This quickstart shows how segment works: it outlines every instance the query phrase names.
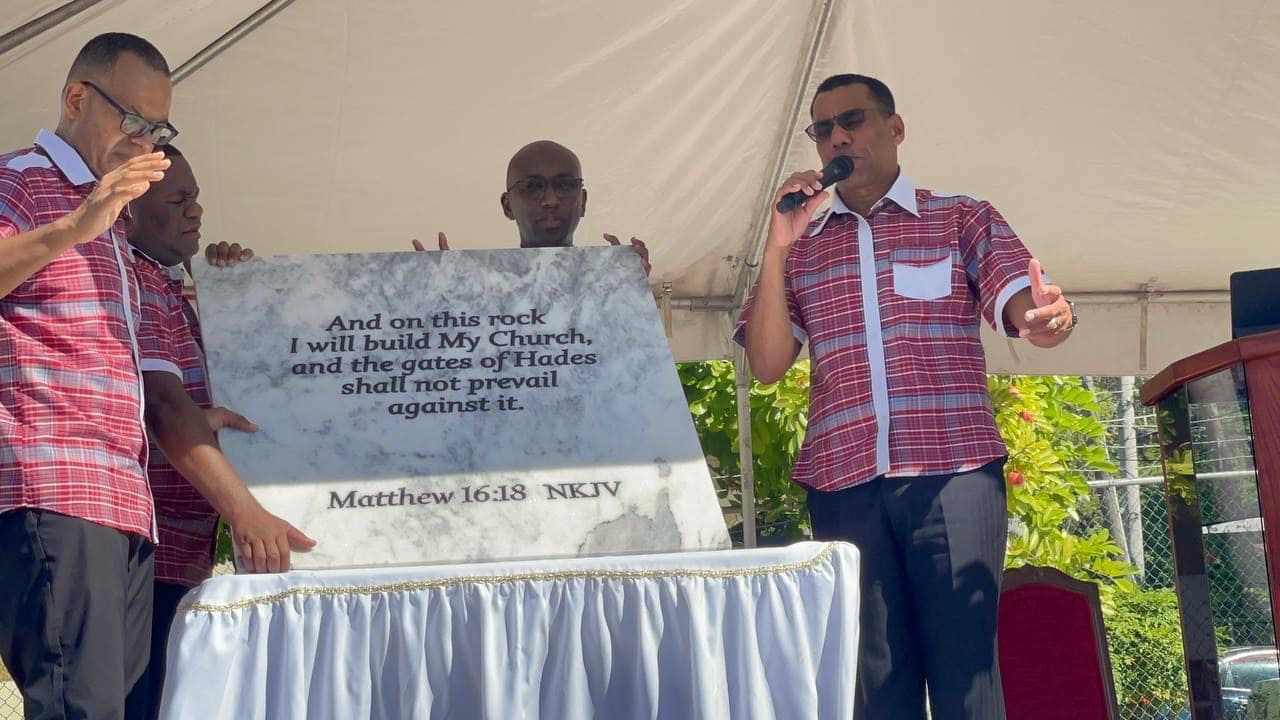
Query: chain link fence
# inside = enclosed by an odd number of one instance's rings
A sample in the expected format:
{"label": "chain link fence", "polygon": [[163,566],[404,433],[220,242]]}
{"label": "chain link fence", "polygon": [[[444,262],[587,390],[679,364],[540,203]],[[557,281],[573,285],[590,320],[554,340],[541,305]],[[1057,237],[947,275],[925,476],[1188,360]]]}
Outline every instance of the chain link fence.
{"label": "chain link fence", "polygon": [[[1175,571],[1171,546],[1155,411],[1137,404],[1135,395],[1142,382],[1118,378],[1089,378],[1089,383],[1105,412],[1100,419],[1107,429],[1105,441],[1108,458],[1120,469],[1115,477],[1097,476],[1090,480],[1094,504],[1083,508],[1078,526],[1070,529],[1081,535],[1105,529],[1121,551],[1121,559],[1138,569],[1134,581],[1140,591],[1134,596],[1121,596],[1105,617],[1114,678],[1122,720],[1163,720],[1183,717],[1187,694],[1182,644],[1174,585]],[[1150,632],[1151,627],[1163,630],[1158,636]]]}
{"label": "chain link fence", "polygon": [[16,687],[11,680],[7,671],[0,665],[0,720],[20,720],[23,716],[23,705],[21,697]]}
{"label": "chain link fence", "polygon": [[[1127,484],[1105,479],[1092,482],[1098,507],[1086,510],[1074,531],[1084,536],[1100,529],[1107,530],[1123,552],[1122,559],[1138,567],[1139,573],[1134,579],[1139,589],[1133,596],[1119,595],[1112,610],[1104,614],[1112,667],[1122,720],[1170,720],[1187,717],[1183,710],[1187,696],[1187,685],[1183,665],[1182,639],[1174,590],[1174,568],[1168,531],[1162,478],[1145,478]],[[1117,514],[1122,529],[1117,533]],[[1158,636],[1150,631],[1154,628],[1161,630]]]}
{"label": "chain link fence", "polygon": [[[1188,717],[1185,663],[1175,592],[1175,570],[1156,410],[1136,405],[1133,387],[1142,385],[1115,378],[1094,378],[1092,384],[1104,407],[1115,408],[1108,419],[1107,451],[1121,471],[1118,477],[1099,477],[1090,482],[1097,503],[1081,515],[1080,531],[1105,529],[1123,552],[1123,559],[1137,567],[1138,593],[1122,595],[1107,620],[1113,667],[1123,720],[1174,720]],[[1180,521],[1180,543],[1202,541],[1211,626],[1197,629],[1216,646],[1226,720],[1244,720],[1249,695],[1260,681],[1278,677],[1275,646],[1247,408],[1240,394],[1228,391],[1193,399],[1185,409],[1184,424],[1189,429],[1192,464],[1188,476],[1199,517]]]}

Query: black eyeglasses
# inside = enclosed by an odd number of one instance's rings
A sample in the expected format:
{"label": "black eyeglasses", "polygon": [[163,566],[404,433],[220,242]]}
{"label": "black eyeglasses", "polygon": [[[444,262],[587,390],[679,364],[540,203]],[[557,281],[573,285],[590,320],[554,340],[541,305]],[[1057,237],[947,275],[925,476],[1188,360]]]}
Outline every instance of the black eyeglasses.
{"label": "black eyeglasses", "polygon": [[154,146],[163,146],[169,144],[179,132],[169,122],[153,123],[138,115],[128,111],[119,104],[104,91],[91,82],[87,81],[80,81],[85,85],[93,89],[115,109],[122,117],[120,128],[125,135],[135,139],[148,137]]}
{"label": "black eyeglasses", "polygon": [[541,199],[545,194],[549,186],[559,198],[567,199],[583,189],[584,179],[579,177],[559,176],[549,179],[536,175],[524,178],[514,183],[507,188],[508,192],[514,189],[530,199]]}
{"label": "black eyeglasses", "polygon": [[865,122],[867,112],[879,112],[888,115],[892,113],[880,108],[855,108],[840,113],[832,118],[816,121],[804,129],[806,135],[816,142],[828,140],[837,124],[844,130],[852,132],[861,127]]}

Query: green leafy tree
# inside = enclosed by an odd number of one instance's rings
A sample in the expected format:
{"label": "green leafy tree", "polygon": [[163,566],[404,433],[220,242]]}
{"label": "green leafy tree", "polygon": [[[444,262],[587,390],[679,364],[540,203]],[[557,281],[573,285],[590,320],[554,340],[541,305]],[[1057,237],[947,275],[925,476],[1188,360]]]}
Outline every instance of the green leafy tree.
{"label": "green leafy tree", "polygon": [[1187,704],[1188,694],[1184,665],[1182,641],[1176,597],[1171,588],[1117,593],[1114,611],[1106,619],[1109,649],[1118,700],[1123,717],[1141,718],[1152,717],[1171,717]]}
{"label": "green leafy tree", "polygon": [[[1035,564],[1056,567],[1073,576],[1127,588],[1132,567],[1116,559],[1121,553],[1102,530],[1079,537],[1068,530],[1092,500],[1084,478],[1094,471],[1116,472],[1100,442],[1106,431],[1095,415],[1100,409],[1093,394],[1074,377],[1020,377],[992,376],[989,382],[998,427],[1008,447],[1009,510],[1017,528],[1009,547],[1009,565]],[[752,380],[750,391],[757,521],[762,535],[788,539],[802,538],[808,527],[804,492],[788,478],[807,425],[808,361],[799,362],[775,385],[762,385]],[[741,512],[741,494],[737,410],[733,366],[726,361],[681,364],[678,369],[695,426],[709,463],[718,478],[718,491],[727,508]]]}
{"label": "green leafy tree", "polygon": [[229,527],[224,520],[219,519],[216,532],[216,541],[214,559],[215,564],[219,564],[232,561],[233,557],[233,549],[232,540]]}
{"label": "green leafy tree", "polygon": [[1112,609],[1114,590],[1131,591],[1135,589],[1131,578],[1137,569],[1118,559],[1123,553],[1103,529],[1076,535],[1070,528],[1080,525],[1081,512],[1093,510],[1095,502],[1085,481],[1092,472],[1116,473],[1102,442],[1107,431],[1098,418],[1099,407],[1093,393],[1082,385],[1079,378],[1058,376],[990,376],[988,381],[997,427],[1010,454],[1005,469],[1008,488],[1008,508],[1015,527],[1010,537],[1006,561],[1008,567],[1031,565],[1054,567],[1073,577],[1098,583],[1106,610]]}
{"label": "green leafy tree", "polygon": [[[803,538],[809,528],[805,492],[788,478],[803,439],[807,422],[809,362],[802,361],[795,364],[778,383],[764,386],[752,380],[749,392],[750,398],[757,532],[762,542],[787,542]],[[678,370],[695,427],[710,466],[717,478],[717,489],[723,503],[732,513],[741,514],[741,469],[738,446],[739,431],[734,370],[730,361],[679,364]]]}

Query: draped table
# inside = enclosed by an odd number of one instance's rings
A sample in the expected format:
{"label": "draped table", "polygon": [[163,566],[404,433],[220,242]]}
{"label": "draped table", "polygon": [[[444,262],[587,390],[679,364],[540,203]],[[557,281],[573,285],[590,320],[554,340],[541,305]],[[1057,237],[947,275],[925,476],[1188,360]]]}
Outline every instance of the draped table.
{"label": "draped table", "polygon": [[859,558],[851,544],[805,542],[783,548],[462,565],[314,571],[216,577],[186,596],[170,636],[162,718],[286,719],[417,718],[851,718],[856,665]]}

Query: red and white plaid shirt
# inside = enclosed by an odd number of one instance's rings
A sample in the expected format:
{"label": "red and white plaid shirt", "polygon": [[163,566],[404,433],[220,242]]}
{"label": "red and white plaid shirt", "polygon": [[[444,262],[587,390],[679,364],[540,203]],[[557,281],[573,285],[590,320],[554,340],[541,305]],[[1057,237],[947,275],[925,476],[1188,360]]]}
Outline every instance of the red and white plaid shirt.
{"label": "red and white plaid shirt", "polygon": [[[187,393],[199,407],[208,408],[211,404],[206,378],[199,326],[194,310],[183,293],[183,274],[180,268],[166,268],[139,252],[135,264],[141,298],[142,318],[138,334],[144,372],[160,371],[172,373],[180,378]],[[159,542],[155,554],[155,581],[193,587],[209,577],[212,569],[212,553],[218,514],[196,489],[170,464],[158,447],[152,444],[148,475],[155,502]]]}
{"label": "red and white plaid shirt", "polygon": [[[839,490],[882,476],[911,477],[969,471],[1007,453],[995,426],[986,383],[985,358],[979,335],[979,315],[1011,336],[1017,332],[1004,326],[1003,311],[1009,297],[1031,284],[1027,272],[1031,255],[990,203],[918,189],[902,174],[866,218],[853,213],[834,192],[831,209],[817,216],[791,250],[785,264],[785,292],[796,340],[808,343],[812,365],[808,427],[792,473],[794,482],[823,491]],[[754,293],[740,315],[734,338],[741,344]]]}
{"label": "red and white plaid shirt", "polygon": [[[140,319],[137,288],[122,219],[100,237],[67,250],[0,300],[0,513],[22,507],[42,508],[155,540],[151,498],[144,472],[147,445],[143,428],[141,388],[135,334]],[[61,218],[78,207],[98,182],[77,152],[54,133],[40,131],[35,146],[0,156],[0,238],[9,238]]]}

